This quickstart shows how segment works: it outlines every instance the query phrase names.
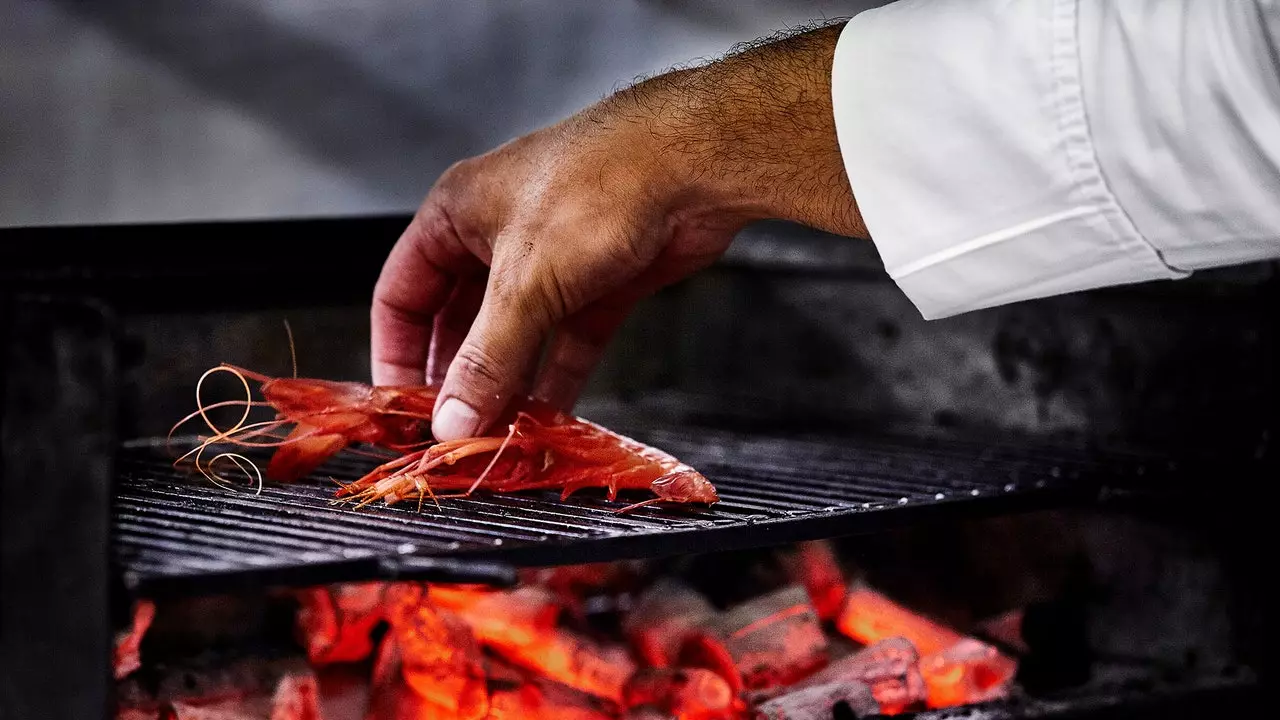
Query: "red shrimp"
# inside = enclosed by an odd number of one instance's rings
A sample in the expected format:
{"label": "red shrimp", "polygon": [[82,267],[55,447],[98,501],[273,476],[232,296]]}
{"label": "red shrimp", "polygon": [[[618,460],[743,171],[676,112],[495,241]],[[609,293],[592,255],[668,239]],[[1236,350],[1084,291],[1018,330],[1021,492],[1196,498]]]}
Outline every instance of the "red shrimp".
{"label": "red shrimp", "polygon": [[605,488],[611,502],[622,490],[647,490],[657,497],[625,507],[619,513],[660,502],[713,504],[719,500],[713,484],[697,471],[668,454],[581,419],[560,414],[554,423],[546,423],[526,413],[518,413],[505,438],[486,438],[454,444],[443,443],[387,463],[339,491],[339,497],[349,497],[364,504],[381,499],[390,505],[410,497],[436,496],[435,491],[463,490],[438,497],[467,497],[480,487],[496,492],[514,492],[545,489],[561,489],[561,500],[580,490],[591,487]]}
{"label": "red shrimp", "polygon": [[[389,505],[411,497],[436,499],[435,490],[454,491],[449,497],[467,497],[480,488],[496,492],[562,488],[562,499],[585,487],[605,487],[612,501],[620,490],[649,490],[656,498],[624,507],[619,513],[657,502],[717,503],[716,490],[705,477],[668,454],[571,415],[530,397],[516,398],[495,426],[509,428],[505,435],[435,443],[430,433],[431,416],[437,397],[437,388],[428,386],[378,386],[304,378],[275,378],[224,363],[206,372],[197,386],[198,410],[174,426],[200,416],[215,434],[178,461],[195,453],[197,469],[221,485],[211,466],[217,459],[228,458],[247,474],[252,464],[244,456],[222,452],[201,469],[199,460],[204,449],[220,442],[276,449],[267,466],[267,478],[288,483],[309,474],[350,444],[364,443],[404,453],[337,491],[337,498],[365,504],[381,499]],[[238,377],[250,399],[206,405],[200,399],[201,384],[211,374],[222,370]],[[221,431],[209,420],[206,410],[229,405],[244,405],[244,415],[231,430]],[[277,411],[274,420],[245,424],[252,406],[265,406]],[[254,402],[247,382],[251,379],[258,383],[265,402]],[[283,438],[273,434],[291,423],[294,428]],[[265,435],[270,441],[252,440]]]}

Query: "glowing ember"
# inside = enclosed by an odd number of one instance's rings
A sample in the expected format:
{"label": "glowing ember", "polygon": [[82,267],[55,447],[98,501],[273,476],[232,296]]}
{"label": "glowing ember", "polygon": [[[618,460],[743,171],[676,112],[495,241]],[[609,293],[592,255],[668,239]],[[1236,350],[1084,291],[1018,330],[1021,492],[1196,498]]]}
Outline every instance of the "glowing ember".
{"label": "glowing ember", "polygon": [[875,590],[860,583],[856,583],[849,590],[846,604],[837,621],[838,629],[851,638],[868,645],[893,637],[902,637],[911,642],[918,652],[926,655],[946,649],[963,639],[961,635],[946,627],[909,610]]}
{"label": "glowing ember", "polygon": [[115,640],[114,655],[114,675],[116,679],[125,677],[141,666],[140,649],[141,642],[155,615],[155,604],[148,600],[142,600],[135,604],[131,626],[128,630],[119,633]]}
{"label": "glowing ember", "polygon": [[734,718],[738,710],[738,700],[727,682],[714,672],[704,669],[687,668],[683,669],[642,669],[631,677],[624,691],[624,703],[629,709],[650,708],[687,720],[712,720]]}
{"label": "glowing ember", "polygon": [[966,638],[942,652],[930,654],[921,659],[920,666],[928,692],[929,705],[936,708],[991,700],[1005,696],[1017,670],[1016,662],[1000,653],[996,648],[971,638]]}
{"label": "glowing ember", "polygon": [[322,715],[319,704],[319,690],[315,675],[286,675],[279,683],[272,699],[272,709],[271,720],[322,720]]}
{"label": "glowing ember", "polygon": [[560,692],[549,692],[546,688],[530,683],[513,690],[498,691],[493,694],[490,703],[489,720],[529,720],[535,718],[541,720],[608,720],[612,715],[587,703]]}
{"label": "glowing ember", "polygon": [[666,667],[676,662],[681,646],[694,630],[704,624],[716,614],[714,607],[698,592],[684,584],[673,580],[659,579],[639,596],[632,610],[624,620],[623,628],[643,662],[656,667]]}
{"label": "glowing ember", "polygon": [[[335,585],[298,591],[297,637],[312,667],[340,665],[360,668],[370,692],[364,720],[601,720],[608,717],[632,720],[797,720],[832,717],[833,707],[844,706],[857,715],[893,714],[986,701],[1008,694],[1018,665],[993,647],[910,610],[861,582],[848,586],[828,543],[803,543],[789,551],[785,586],[720,611],[696,589],[667,576],[650,577],[636,564],[575,566],[521,573],[526,584],[512,590],[409,582]],[[316,676],[294,672],[260,693],[180,699],[138,718],[270,718],[274,720],[321,720]],[[137,609],[132,630],[117,640],[117,668],[137,667],[137,647],[155,608],[147,604]],[[863,645],[848,653],[827,634],[835,629]]]}
{"label": "glowing ember", "polygon": [[781,686],[796,682],[827,663],[827,639],[804,588],[792,586],[737,606],[714,620],[708,625],[711,635],[719,641],[733,661],[745,687],[749,689]]}
{"label": "glowing ember", "polygon": [[453,611],[466,621],[481,643],[501,648],[518,648],[532,645],[556,628],[561,609],[552,593],[542,587],[528,586],[511,591],[461,589],[444,586],[431,586],[429,599],[434,605]]}
{"label": "glowing ember", "polygon": [[856,681],[844,681],[794,690],[774,699],[761,703],[756,709],[755,720],[826,720],[833,716],[833,708],[839,703],[846,704],[856,717],[880,714],[880,707],[868,687]]}
{"label": "glowing ember", "polygon": [[482,655],[473,635],[463,622],[447,611],[435,607],[427,600],[427,588],[413,585],[401,585],[388,590],[388,616],[401,659],[401,673],[408,686],[441,717],[475,720],[486,717],[488,697]]}
{"label": "glowing ember", "polygon": [[825,668],[802,682],[801,686],[854,682],[867,686],[879,705],[883,714],[897,714],[921,705],[926,699],[926,686],[918,665],[920,657],[913,645],[903,638],[893,637],[882,641],[833,662]]}
{"label": "glowing ember", "polygon": [[371,634],[376,625],[383,620],[383,583],[352,583],[340,585],[310,588],[298,592],[297,634],[313,665],[320,666],[336,663],[360,661],[368,657],[373,651]]}
{"label": "glowing ember", "polygon": [[475,638],[487,648],[519,666],[537,671],[543,676],[584,692],[617,702],[621,701],[623,687],[635,668],[635,664],[626,648],[620,646],[604,646],[556,625],[560,609],[555,603],[553,594],[540,587],[526,587],[513,591],[491,592],[451,591],[433,587],[430,592],[430,600],[453,608],[474,633]]}
{"label": "glowing ember", "polygon": [[847,587],[845,578],[832,547],[828,541],[812,541],[798,544],[790,554],[793,581],[803,584],[820,619],[827,621],[833,620],[840,611],[845,602]]}
{"label": "glowing ember", "polygon": [[314,675],[308,671],[286,673],[279,678],[272,693],[268,695],[260,693],[232,694],[228,696],[174,698],[150,717],[160,720],[322,720],[323,716],[320,708],[318,684]]}
{"label": "glowing ember", "polygon": [[972,638],[967,638],[944,626],[909,610],[873,589],[860,584],[850,589],[846,605],[837,621],[838,628],[853,639],[869,644],[895,636],[905,638],[923,655],[918,664],[927,689],[928,705],[935,708],[985,701],[1004,696],[1016,673],[1017,662],[1001,654],[996,648]]}

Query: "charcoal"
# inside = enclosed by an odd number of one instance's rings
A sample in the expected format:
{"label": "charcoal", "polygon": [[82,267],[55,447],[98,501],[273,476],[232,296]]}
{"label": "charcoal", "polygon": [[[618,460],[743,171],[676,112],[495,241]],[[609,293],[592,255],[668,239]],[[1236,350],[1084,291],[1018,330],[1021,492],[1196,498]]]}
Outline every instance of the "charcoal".
{"label": "charcoal", "polygon": [[640,707],[629,710],[622,716],[622,720],[684,720],[678,716],[650,707]]}
{"label": "charcoal", "polygon": [[115,639],[113,664],[115,677],[118,681],[141,667],[141,644],[144,636],[150,626],[155,615],[155,604],[149,600],[141,600],[134,604],[132,621],[129,628],[117,634]]}
{"label": "charcoal", "polygon": [[992,646],[971,638],[967,638],[945,650],[926,656],[920,660],[920,667],[927,690],[929,706],[936,708],[987,701],[1005,697],[1017,671],[1017,662],[1003,655]]}
{"label": "charcoal", "polygon": [[845,577],[830,543],[824,540],[799,543],[782,551],[788,576],[791,583],[803,584],[818,615],[824,621],[833,620],[842,609],[847,592]]}
{"label": "charcoal", "polygon": [[256,656],[224,656],[211,654],[199,661],[186,665],[164,666],[143,665],[146,672],[136,672],[116,683],[116,700],[120,712],[137,710],[148,711],[165,708],[175,704],[190,708],[207,706],[211,703],[226,701],[256,702],[266,708],[282,680],[290,676],[299,678],[314,677],[314,672],[303,657],[295,656],[278,657]]}
{"label": "charcoal", "polygon": [[833,707],[842,702],[857,717],[865,717],[879,714],[881,709],[868,686],[856,681],[843,681],[807,687],[789,692],[761,704],[755,709],[754,718],[758,720],[830,720],[833,715]]}
{"label": "charcoal", "polygon": [[489,713],[485,720],[527,720],[540,717],[555,718],[559,720],[608,720],[615,715],[600,708],[574,702],[566,702],[562,699],[550,697],[535,685],[528,685],[517,690],[495,693],[490,700]]}
{"label": "charcoal", "polygon": [[520,644],[556,628],[562,610],[554,594],[546,588],[527,586],[507,591],[480,590],[431,586],[430,591],[431,603],[435,606],[452,612],[464,620],[471,628],[477,640],[486,645]]}
{"label": "charcoal", "polygon": [[804,588],[800,586],[790,586],[727,610],[705,626],[709,634],[717,639],[734,662],[745,688],[752,689],[789,685],[806,676],[827,662],[828,645],[818,617]]}
{"label": "charcoal", "polygon": [[543,677],[595,696],[619,702],[625,682],[635,670],[635,663],[623,645],[597,642],[587,636],[556,626],[560,611],[554,595],[543,587],[524,587],[510,591],[478,591],[437,589],[433,586],[430,591],[433,604],[450,608],[469,626],[476,639],[485,647],[510,662],[537,673]]}
{"label": "charcoal", "polygon": [[323,720],[319,699],[319,687],[314,673],[308,668],[298,668],[281,674],[271,692],[245,692],[240,694],[199,697],[189,696],[172,700],[158,716],[163,720]]}
{"label": "charcoal", "polygon": [[384,583],[348,583],[309,588],[298,591],[299,610],[297,614],[296,633],[314,666],[365,660],[373,651],[372,632],[384,618],[382,610]]}
{"label": "charcoal", "polygon": [[647,664],[659,667],[670,666],[676,659],[680,646],[690,631],[712,618],[716,611],[704,596],[685,584],[673,579],[660,579],[638,596],[631,611],[623,621],[623,629],[641,657]]}
{"label": "charcoal", "polygon": [[960,641],[964,637],[945,626],[902,606],[890,598],[860,581],[856,581],[850,585],[845,605],[836,622],[837,628],[846,635],[866,645],[872,645],[887,638],[900,637],[909,640],[920,654],[925,655],[942,651]]}
{"label": "charcoal", "polygon": [[648,707],[689,720],[709,720],[732,717],[735,709],[735,696],[729,685],[722,677],[708,670],[697,668],[655,668],[640,670],[631,677],[624,690],[624,706],[630,709]]}
{"label": "charcoal", "polygon": [[1023,621],[1026,614],[1024,608],[1017,608],[978,623],[978,627],[984,636],[1004,645],[1015,653],[1025,653],[1030,650],[1023,637]]}
{"label": "charcoal", "polygon": [[288,674],[281,679],[272,700],[272,709],[271,720],[323,720],[319,702],[319,686],[314,673],[306,674]]}
{"label": "charcoal", "polygon": [[913,645],[903,638],[890,638],[837,660],[803,681],[801,687],[855,681],[867,686],[885,711],[901,711],[924,703],[927,695],[926,686],[919,667],[919,657]]}
{"label": "charcoal", "polygon": [[[403,585],[387,591],[387,614],[400,659],[400,674],[413,693],[427,703],[441,716],[471,719],[483,717],[488,694],[486,685],[483,655],[469,627],[457,615],[432,605],[424,588],[411,585]],[[386,682],[386,668],[378,668]]]}
{"label": "charcoal", "polygon": [[169,715],[169,710],[167,707],[163,708],[159,707],[145,708],[130,708],[124,707],[116,710],[113,720],[163,720],[162,715]]}

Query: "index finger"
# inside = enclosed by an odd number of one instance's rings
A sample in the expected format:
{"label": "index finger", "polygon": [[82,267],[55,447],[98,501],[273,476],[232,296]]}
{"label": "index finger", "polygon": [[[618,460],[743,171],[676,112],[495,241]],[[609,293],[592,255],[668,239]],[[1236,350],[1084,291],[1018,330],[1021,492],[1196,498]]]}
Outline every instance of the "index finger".
{"label": "index finger", "polygon": [[412,220],[390,252],[375,286],[371,311],[371,362],[372,380],[375,385],[422,385],[425,381],[426,366],[434,319],[447,300],[459,276],[473,271],[480,261],[466,250],[445,214],[439,210],[423,208]]}

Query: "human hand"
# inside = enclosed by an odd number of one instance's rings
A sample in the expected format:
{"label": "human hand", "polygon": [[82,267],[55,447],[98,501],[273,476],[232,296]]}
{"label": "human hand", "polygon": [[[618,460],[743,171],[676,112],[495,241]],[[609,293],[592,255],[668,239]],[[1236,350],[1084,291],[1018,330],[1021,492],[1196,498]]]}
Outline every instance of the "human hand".
{"label": "human hand", "polygon": [[[454,165],[440,177],[388,257],[375,290],[371,316],[374,384],[441,384],[432,435],[442,441],[484,433],[516,393],[529,393],[566,410],[571,407],[616,330],[639,299],[716,261],[742,226],[761,218],[787,219],[847,235],[865,235],[844,171],[830,112],[830,66],[839,27],[830,27],[751,49],[708,66],[660,76],[618,93],[566,120]],[[550,334],[545,363],[538,371],[539,353]]]}

